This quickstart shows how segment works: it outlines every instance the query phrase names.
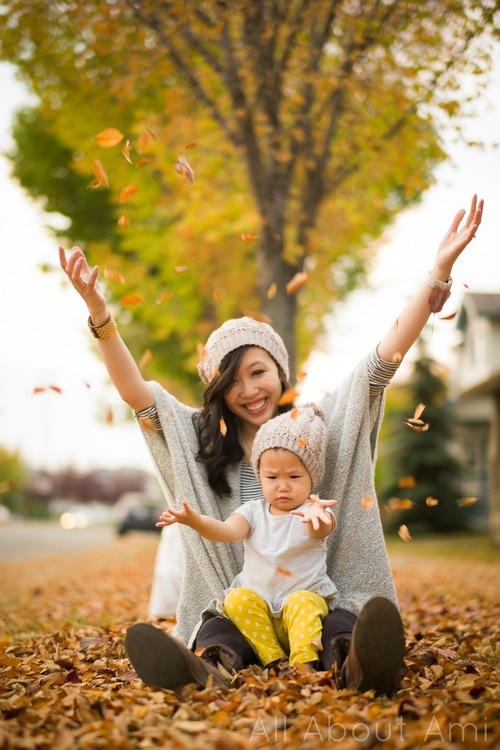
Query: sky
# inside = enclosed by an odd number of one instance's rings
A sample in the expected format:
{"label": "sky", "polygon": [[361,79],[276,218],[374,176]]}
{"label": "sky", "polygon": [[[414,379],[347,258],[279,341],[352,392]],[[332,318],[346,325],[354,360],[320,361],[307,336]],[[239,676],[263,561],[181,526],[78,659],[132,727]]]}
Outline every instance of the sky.
{"label": "sky", "polygon": [[[9,176],[9,164],[2,154],[11,147],[10,128],[14,112],[31,101],[25,87],[16,79],[12,67],[2,62],[0,66],[0,90],[3,96],[0,111],[0,233],[2,252],[2,285],[0,305],[2,348],[0,375],[0,446],[19,453],[22,460],[33,469],[52,471],[71,467],[79,471],[106,468],[136,467],[152,471],[152,465],[141,432],[113,389],[87,329],[87,312],[84,303],[58,272],[42,273],[40,266],[57,264],[57,241],[47,227],[48,219],[40,205],[31,200]],[[441,315],[458,310],[467,283],[469,291],[500,292],[500,150],[492,146],[500,135],[500,55],[488,90],[477,103],[477,115],[465,125],[470,140],[485,142],[482,150],[455,144],[447,146],[453,160],[437,169],[435,185],[426,192],[420,203],[401,214],[388,232],[371,268],[368,288],[355,291],[345,303],[338,304],[327,322],[328,333],[302,369],[309,373],[302,387],[302,400],[311,400],[337,385],[362,356],[377,345],[432,266],[437,247],[459,208],[468,208],[473,192],[485,199],[484,219],[477,236],[455,266],[453,292]],[[443,321],[436,317],[426,333],[432,355],[452,368],[455,348],[459,340],[455,321]],[[109,408],[114,416],[112,424],[105,422]],[[49,389],[35,395],[34,388]],[[48,388],[55,385],[61,392]]]}

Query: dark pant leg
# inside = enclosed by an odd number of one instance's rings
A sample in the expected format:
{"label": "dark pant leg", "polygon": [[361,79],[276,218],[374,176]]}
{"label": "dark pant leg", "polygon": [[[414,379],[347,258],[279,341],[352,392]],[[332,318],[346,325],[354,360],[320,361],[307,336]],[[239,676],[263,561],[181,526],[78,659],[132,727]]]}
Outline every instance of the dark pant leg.
{"label": "dark pant leg", "polygon": [[251,664],[258,664],[259,660],[252,647],[231,620],[227,618],[215,616],[206,620],[200,628],[196,637],[195,645],[195,649],[204,648],[214,645],[222,645],[232,650],[236,657],[234,668],[237,671]]}
{"label": "dark pant leg", "polygon": [[333,638],[341,636],[350,640],[355,623],[357,618],[354,614],[344,609],[336,608],[327,614],[323,619],[322,623],[323,627],[322,638],[323,650],[318,653],[319,659],[319,670],[327,671],[332,668],[334,658],[331,646]]}

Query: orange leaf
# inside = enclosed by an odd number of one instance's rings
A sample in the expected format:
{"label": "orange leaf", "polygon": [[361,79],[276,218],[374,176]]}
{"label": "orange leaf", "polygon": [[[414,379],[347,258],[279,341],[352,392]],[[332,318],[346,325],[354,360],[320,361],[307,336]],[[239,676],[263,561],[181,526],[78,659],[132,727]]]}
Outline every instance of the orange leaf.
{"label": "orange leaf", "polygon": [[152,359],[152,353],[150,349],[147,349],[142,356],[139,362],[139,369],[142,370]]}
{"label": "orange leaf", "polygon": [[131,294],[123,296],[120,300],[121,304],[126,305],[133,305],[141,303],[144,300],[139,295]]}
{"label": "orange leaf", "polygon": [[276,574],[285,579],[292,579],[294,578],[294,574],[287,570],[279,566],[275,568],[275,570]]}
{"label": "orange leaf", "polygon": [[245,242],[247,242],[255,240],[258,238],[258,235],[254,235],[247,233],[241,233],[241,239]]}
{"label": "orange leaf", "polygon": [[373,505],[373,496],[367,493],[365,493],[362,499],[362,508],[366,511],[370,511]]}
{"label": "orange leaf", "polygon": [[94,174],[101,185],[109,187],[109,183],[106,171],[101,161],[96,158],[93,163],[93,168]]}
{"label": "orange leaf", "polygon": [[117,225],[120,227],[125,227],[130,225],[130,218],[125,215],[121,215],[117,221]]}
{"label": "orange leaf", "polygon": [[400,537],[403,541],[408,542],[412,540],[412,538],[410,534],[407,526],[403,524],[399,528],[398,533]]}
{"label": "orange leaf", "polygon": [[154,140],[156,141],[157,140],[157,136],[155,132],[152,129],[147,126],[146,125],[146,130],[153,139]]}
{"label": "orange leaf", "polygon": [[46,388],[44,387],[34,387],[33,392],[34,395],[41,393],[46,391]]}
{"label": "orange leaf", "polygon": [[287,294],[292,294],[296,292],[310,280],[310,275],[305,272],[299,272],[289,281],[286,287]]}
{"label": "orange leaf", "polygon": [[107,424],[112,424],[113,420],[113,413],[110,407],[108,409],[106,413],[105,418]]}
{"label": "orange leaf", "polygon": [[452,313],[446,316],[440,316],[440,318],[438,319],[445,321],[451,320],[455,318],[457,314],[456,310],[455,312]]}
{"label": "orange leaf", "polygon": [[130,198],[134,196],[137,191],[138,187],[137,183],[133,183],[123,188],[122,188],[119,199],[119,203],[124,203]]}
{"label": "orange leaf", "polygon": [[139,421],[142,427],[147,430],[154,433],[157,433],[158,431],[157,427],[151,419],[147,417],[140,417]]}
{"label": "orange leaf", "polygon": [[413,502],[408,499],[402,499],[395,497],[389,499],[387,506],[388,510],[392,512],[407,510],[413,507]]}
{"label": "orange leaf", "polygon": [[150,139],[150,135],[147,131],[147,130],[142,132],[139,138],[138,149],[138,153],[142,153],[149,143]]}
{"label": "orange leaf", "polygon": [[267,298],[271,300],[275,298],[277,291],[277,287],[276,283],[272,283],[269,287],[267,291]]}
{"label": "orange leaf", "polygon": [[101,187],[101,182],[98,180],[94,180],[90,183],[89,187],[95,189]]}
{"label": "orange leaf", "polygon": [[173,295],[173,292],[165,292],[161,297],[156,300],[156,304],[160,304],[171,299]]}
{"label": "orange leaf", "polygon": [[303,447],[308,444],[308,438],[304,437],[299,439],[298,442],[299,447]]}
{"label": "orange leaf", "polygon": [[299,412],[298,408],[294,406],[290,412],[290,416],[292,420],[296,420],[298,418]]}
{"label": "orange leaf", "polygon": [[462,497],[464,498],[457,499],[457,505],[460,507],[469,507],[477,503],[479,498],[475,497]]}
{"label": "orange leaf", "polygon": [[430,496],[429,495],[426,499],[426,505],[430,507],[433,507],[438,505],[439,504],[439,500]]}
{"label": "orange leaf", "polygon": [[227,433],[227,427],[225,422],[223,418],[221,418],[220,421],[220,431],[223,437],[225,437]]}
{"label": "orange leaf", "polygon": [[96,136],[94,139],[101,147],[108,148],[112,147],[116,145],[123,139],[124,135],[120,131],[115,128],[107,128]]}
{"label": "orange leaf", "polygon": [[189,268],[189,266],[187,265],[183,265],[179,266],[175,266],[174,269],[174,273],[177,275],[179,275],[186,272]]}
{"label": "orange leaf", "polygon": [[51,390],[59,394],[63,393],[62,392],[62,389],[58,386],[54,385],[50,385],[49,388]]}
{"label": "orange leaf", "polygon": [[137,161],[136,166],[138,168],[140,168],[152,162],[152,158],[150,157],[143,157]]}
{"label": "orange leaf", "polygon": [[398,487],[403,488],[412,488],[416,486],[416,482],[415,477],[414,477],[410,475],[409,476],[401,477],[398,480]]}
{"label": "orange leaf", "polygon": [[284,391],[279,400],[278,403],[280,406],[292,403],[299,394],[299,392],[295,388],[291,388]]}
{"label": "orange leaf", "polygon": [[296,379],[299,384],[303,382],[307,376],[307,372],[303,371],[299,371],[301,372],[297,373]]}
{"label": "orange leaf", "polygon": [[105,268],[104,269],[104,276],[113,280],[124,285],[125,281],[124,277],[120,274],[109,269]]}
{"label": "orange leaf", "polygon": [[214,298],[218,303],[221,299],[221,295],[222,296],[220,291],[219,290],[215,290],[214,293]]}
{"label": "orange leaf", "polygon": [[197,145],[197,143],[195,142],[191,143],[190,143],[184,146],[185,149],[192,149],[196,147]]}
{"label": "orange leaf", "polygon": [[126,160],[132,165],[133,165],[133,163],[130,157],[130,140],[127,140],[123,147],[122,148],[122,153]]}

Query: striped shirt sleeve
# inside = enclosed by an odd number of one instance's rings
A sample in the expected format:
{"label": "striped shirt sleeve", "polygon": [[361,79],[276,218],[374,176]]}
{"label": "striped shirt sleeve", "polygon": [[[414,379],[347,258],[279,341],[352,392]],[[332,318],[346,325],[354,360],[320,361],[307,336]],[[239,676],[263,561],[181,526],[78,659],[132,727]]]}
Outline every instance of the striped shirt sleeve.
{"label": "striped shirt sleeve", "polygon": [[149,406],[135,413],[135,416],[141,424],[151,430],[155,430],[160,434],[162,430],[156,403],[154,402]]}
{"label": "striped shirt sleeve", "polygon": [[399,368],[400,362],[391,362],[381,359],[376,348],[369,356],[368,365],[370,400],[374,399],[383,392],[384,388],[388,385]]}

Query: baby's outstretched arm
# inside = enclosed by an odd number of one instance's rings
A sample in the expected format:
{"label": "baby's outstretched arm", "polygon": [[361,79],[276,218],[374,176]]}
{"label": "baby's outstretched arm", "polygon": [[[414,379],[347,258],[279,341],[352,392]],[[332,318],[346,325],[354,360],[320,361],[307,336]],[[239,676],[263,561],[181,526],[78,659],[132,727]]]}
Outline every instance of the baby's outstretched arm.
{"label": "baby's outstretched arm", "polygon": [[160,516],[156,526],[161,527],[172,525],[174,523],[179,523],[188,526],[205,538],[212,541],[221,542],[234,542],[242,540],[248,533],[250,527],[246,519],[241,515],[234,513],[229,518],[224,521],[219,520],[199,513],[195,510],[185,501],[182,502],[183,510],[175,510],[171,508],[166,509]]}

